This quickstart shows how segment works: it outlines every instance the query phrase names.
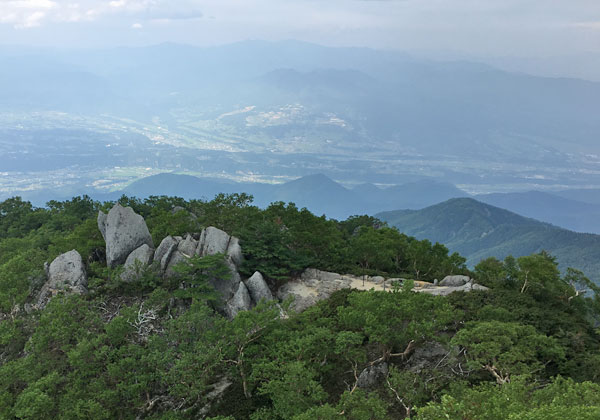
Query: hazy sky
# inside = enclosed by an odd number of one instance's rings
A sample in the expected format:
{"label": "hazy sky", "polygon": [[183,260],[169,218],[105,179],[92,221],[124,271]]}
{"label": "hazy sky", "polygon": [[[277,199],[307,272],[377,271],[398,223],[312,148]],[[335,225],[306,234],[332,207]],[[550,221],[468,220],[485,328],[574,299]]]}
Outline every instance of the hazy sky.
{"label": "hazy sky", "polygon": [[327,45],[347,45],[408,50],[458,51],[475,54],[545,56],[595,51],[600,53],[600,0],[0,0],[0,44],[23,44],[69,46],[104,46],[153,44],[163,42],[176,42],[199,45],[212,45],[247,39],[299,39]]}

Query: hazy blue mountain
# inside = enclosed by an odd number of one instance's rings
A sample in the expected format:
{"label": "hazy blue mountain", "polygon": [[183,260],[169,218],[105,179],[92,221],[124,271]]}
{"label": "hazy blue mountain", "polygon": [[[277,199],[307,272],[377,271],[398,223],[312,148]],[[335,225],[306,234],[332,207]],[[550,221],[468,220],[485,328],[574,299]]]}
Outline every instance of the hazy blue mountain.
{"label": "hazy blue mountain", "polygon": [[383,190],[384,195],[387,196],[396,209],[402,208],[407,209],[420,209],[453,198],[466,197],[470,195],[450,183],[426,179],[395,186]]}
{"label": "hazy blue mountain", "polygon": [[420,209],[452,198],[465,197],[469,196],[466,192],[449,183],[428,179],[424,179],[418,181],[410,182],[384,188],[380,188],[372,184],[362,184],[353,188],[352,191],[359,195],[366,201],[371,204],[372,211],[375,212],[398,209]]}
{"label": "hazy blue mountain", "polygon": [[262,198],[263,203],[275,201],[294,202],[300,207],[306,207],[314,213],[318,215],[325,215],[329,217],[341,219],[354,214],[364,213],[365,202],[361,197],[325,176],[321,174],[317,174],[299,178],[299,179],[275,186],[270,194]]}
{"label": "hazy blue mountain", "polygon": [[450,184],[427,180],[404,184],[384,189],[371,185],[367,187],[361,186],[349,189],[322,174],[317,174],[301,177],[295,180],[279,184],[251,183],[238,183],[215,179],[173,174],[160,174],[141,179],[132,183],[122,191],[113,194],[125,194],[140,197],[147,197],[151,195],[176,195],[187,199],[194,198],[211,199],[220,192],[228,193],[245,192],[253,195],[255,204],[264,207],[275,201],[292,202],[299,207],[306,207],[312,212],[319,215],[324,214],[328,217],[342,219],[359,214],[371,214],[391,208],[419,208],[445,200],[449,197],[466,196],[464,192]]}
{"label": "hazy blue mountain", "polygon": [[401,231],[421,239],[427,239],[445,244],[450,250],[458,252],[467,258],[469,266],[474,266],[482,259],[492,256],[502,259],[509,255],[516,257],[546,250],[556,256],[561,268],[574,267],[582,270],[598,283],[600,278],[600,235],[577,233],[515,214],[509,211],[468,198],[460,198],[451,200],[420,210],[404,210],[380,213],[376,216],[396,227]]}
{"label": "hazy blue mountain", "polygon": [[193,198],[211,199],[218,193],[225,193],[244,192],[253,195],[255,204],[261,207],[265,207],[275,201],[292,202],[301,208],[305,207],[317,214],[325,214],[329,217],[336,218],[345,218],[351,215],[361,213],[364,208],[364,203],[359,196],[324,175],[311,175],[281,184],[245,183],[228,182],[219,180],[199,178],[185,175],[161,174],[142,179],[131,184],[123,192],[129,195],[144,197],[151,195],[174,195],[189,199]]}
{"label": "hazy blue mountain", "polygon": [[600,189],[576,189],[559,191],[553,194],[555,194],[565,198],[582,202],[592,204],[600,205]]}
{"label": "hazy blue mountain", "polygon": [[516,213],[578,232],[600,233],[600,204],[593,204],[569,199],[545,192],[535,191],[516,193],[503,193],[480,195],[474,197],[479,201],[512,211]]}
{"label": "hazy blue mountain", "polygon": [[194,176],[177,174],[163,173],[138,180],[126,187],[122,192],[127,195],[145,198],[154,195],[165,195],[181,197],[187,199],[211,199],[216,195],[222,192],[226,193],[239,192],[238,188],[244,188],[239,184],[216,179],[204,178],[199,178]]}

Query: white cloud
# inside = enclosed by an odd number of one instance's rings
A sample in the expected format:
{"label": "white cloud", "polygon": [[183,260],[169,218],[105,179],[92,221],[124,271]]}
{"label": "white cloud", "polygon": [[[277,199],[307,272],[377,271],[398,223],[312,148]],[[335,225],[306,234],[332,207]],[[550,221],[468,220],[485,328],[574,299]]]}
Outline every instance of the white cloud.
{"label": "white cloud", "polygon": [[46,22],[60,23],[65,22],[93,21],[105,17],[121,16],[143,20],[159,20],[164,21],[194,19],[202,17],[202,13],[199,7],[200,2],[196,0],[108,0],[0,0],[0,24],[8,24],[18,29],[29,28],[41,25]]}
{"label": "white cloud", "polygon": [[134,29],[139,30],[137,29],[142,29],[143,27],[144,26],[140,23],[135,23],[131,25],[131,28]]}
{"label": "white cloud", "polygon": [[55,8],[59,5],[55,1],[47,0],[10,0],[0,2],[0,23],[13,25],[17,29],[29,28],[39,26],[50,10]]}

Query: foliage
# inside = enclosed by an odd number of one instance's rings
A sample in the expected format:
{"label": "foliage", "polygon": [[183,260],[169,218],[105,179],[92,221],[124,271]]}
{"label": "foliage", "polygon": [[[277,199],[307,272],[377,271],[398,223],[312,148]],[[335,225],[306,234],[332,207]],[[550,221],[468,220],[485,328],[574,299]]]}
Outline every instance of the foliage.
{"label": "foliage", "polygon": [[472,388],[462,385],[455,386],[451,392],[443,396],[440,402],[433,402],[418,410],[417,420],[436,420],[440,419],[457,420],[469,419],[488,420],[561,420],[566,418],[581,420],[589,420],[597,418],[600,413],[600,386],[589,382],[577,383],[572,380],[558,377],[548,385],[541,388],[536,384],[528,382],[526,378],[518,378],[510,383],[501,386],[487,383]]}
{"label": "foliage", "polygon": [[[128,284],[120,280],[122,266],[112,269],[105,266],[104,242],[96,224],[97,210],[108,211],[113,203],[97,203],[85,196],[37,209],[17,197],[0,203],[0,419],[146,419],[181,420],[196,418],[230,419],[384,419],[410,416],[422,419],[596,419],[599,413],[600,339],[597,322],[600,311],[596,286],[580,271],[569,269],[561,277],[555,259],[544,253],[517,258],[483,260],[474,270],[474,277],[492,289],[439,297],[413,292],[415,280],[432,280],[449,274],[468,273],[464,258],[438,243],[412,238],[370,216],[356,216],[340,222],[315,215],[290,203],[274,203],[264,210],[252,205],[252,197],[244,194],[220,195],[210,201],[186,201],[176,197],[122,198],[118,201],[144,216],[156,245],[168,234],[198,233],[205,226],[216,226],[240,238],[245,260],[242,273],[262,272],[272,286],[282,283],[305,268],[409,278],[390,292],[342,290],[299,314],[286,312],[288,303],[264,302],[230,320],[221,316],[219,298],[211,284],[230,275],[221,255],[189,259],[176,267],[177,276],[163,278],[155,264],[141,269],[138,277]],[[45,280],[43,264],[72,248],[81,253],[89,276],[87,296],[55,296],[42,311],[30,306]],[[390,369],[371,390],[358,387],[358,378],[365,369],[386,363]],[[432,344],[449,350],[444,356],[426,356]]]}
{"label": "foliage", "polygon": [[500,385],[510,382],[510,378],[515,375],[531,374],[538,373],[546,364],[560,360],[564,355],[564,351],[555,340],[537,332],[533,326],[495,321],[485,322],[481,321],[471,323],[456,333],[452,340],[452,344],[460,346],[464,349],[468,362],[468,366],[474,369],[483,369],[490,373]]}
{"label": "foliage", "polygon": [[199,299],[210,302],[217,302],[220,298],[213,287],[209,283],[209,279],[215,279],[224,280],[231,276],[229,269],[225,263],[223,254],[216,254],[202,257],[197,256],[193,256],[186,261],[183,261],[176,265],[173,269],[177,275],[175,279],[181,281],[180,286],[174,293],[175,296],[182,299],[189,298],[194,301]]}

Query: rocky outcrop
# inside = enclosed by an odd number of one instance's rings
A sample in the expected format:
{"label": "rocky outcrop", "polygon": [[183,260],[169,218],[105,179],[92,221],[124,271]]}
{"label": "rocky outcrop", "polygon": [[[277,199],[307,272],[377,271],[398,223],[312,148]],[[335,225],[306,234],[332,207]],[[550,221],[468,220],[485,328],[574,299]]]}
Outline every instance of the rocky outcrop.
{"label": "rocky outcrop", "polygon": [[383,362],[373,366],[369,366],[362,371],[358,377],[357,386],[363,389],[371,389],[376,387],[383,381],[387,378],[389,369],[387,363]]}
{"label": "rocky outcrop", "polygon": [[226,254],[230,260],[234,265],[238,267],[242,264],[243,260],[243,256],[242,249],[239,242],[239,239],[235,237],[230,237],[229,243],[226,252]]}
{"label": "rocky outcrop", "polygon": [[151,237],[143,217],[137,214],[129,207],[124,207],[117,203],[107,214],[99,212],[98,219],[98,225],[101,232],[106,243],[106,251],[107,265],[112,268],[125,262],[129,254],[144,244],[147,244],[150,248],[154,248]]}
{"label": "rocky outcrop", "polygon": [[150,265],[153,259],[154,251],[148,244],[143,244],[143,245],[131,252],[127,258],[124,265],[124,270],[121,276],[121,280],[128,282],[134,281],[139,275],[138,268]]}
{"label": "rocky outcrop", "polygon": [[196,250],[198,246],[198,241],[193,238],[192,235],[188,234],[185,239],[178,243],[177,250],[186,256],[191,257],[195,255]]}
{"label": "rocky outcrop", "polygon": [[98,227],[101,232],[102,236],[106,242],[106,224],[107,214],[106,214],[101,211],[99,211],[97,221]]}
{"label": "rocky outcrop", "polygon": [[241,277],[239,273],[235,264],[226,258],[226,264],[229,269],[229,276],[225,277],[213,278],[209,279],[209,283],[213,286],[224,300],[227,301],[233,297],[233,295],[237,289],[239,284],[241,281]]}
{"label": "rocky outcrop", "polygon": [[[224,254],[226,263],[229,269],[229,275],[225,278],[213,278],[209,280],[226,302],[230,301],[239,289],[241,278],[238,271],[238,267],[243,261],[243,255],[238,238],[233,237],[221,230],[214,227],[208,227],[196,236],[188,234],[185,238],[168,236],[162,240],[156,251],[152,251],[153,246],[151,237],[143,217],[137,214],[130,208],[117,204],[106,214],[99,212],[98,217],[98,226],[106,242],[107,265],[112,268],[125,262],[125,269],[121,279],[125,281],[132,281],[135,277],[136,260],[143,265],[148,265],[155,260],[161,275],[169,277],[177,275],[175,266],[195,255],[203,257],[209,255]],[[266,294],[265,289],[260,289],[260,293]],[[175,209],[176,213],[183,209]]]}
{"label": "rocky outcrop", "polygon": [[417,374],[423,372],[455,365],[457,362],[458,349],[448,348],[438,342],[430,341],[419,345],[413,352],[406,363],[405,368],[410,371]]}
{"label": "rocky outcrop", "polygon": [[[239,266],[243,261],[243,255],[238,239],[215,227],[208,227],[196,236],[188,234],[185,238],[168,236],[162,240],[154,254],[154,260],[159,265],[161,274],[168,277],[178,275],[174,269],[177,264],[194,256],[199,256],[203,257],[209,255],[224,254],[226,264],[229,269],[229,276],[221,278],[212,278],[208,281],[222,297],[225,302],[231,301],[240,288],[241,278],[238,271]],[[228,312],[227,305],[224,309]]]}
{"label": "rocky outcrop", "polygon": [[273,296],[268,286],[261,273],[257,271],[249,278],[244,282],[247,288],[254,304],[258,303],[262,300],[269,301],[273,300]]}
{"label": "rocky outcrop", "polygon": [[164,277],[173,277],[179,275],[175,268],[179,264],[188,260],[190,258],[185,255],[176,249],[170,254],[170,256],[164,270]]}
{"label": "rocky outcrop", "polygon": [[251,298],[247,288],[243,282],[240,282],[237,290],[232,298],[227,302],[226,309],[227,314],[230,318],[234,318],[240,311],[246,311],[250,309],[252,305]]}
{"label": "rocky outcrop", "polygon": [[452,287],[450,286],[440,286],[432,287],[426,290],[420,290],[426,293],[439,296],[446,296],[452,293],[457,292],[469,292],[474,290],[478,290],[485,291],[490,289],[486,287],[469,281],[469,282],[461,286]]}
{"label": "rocky outcrop", "polygon": [[41,308],[48,302],[51,297],[60,292],[79,294],[83,294],[87,293],[87,277],[84,265],[81,256],[76,250],[72,250],[55,258],[50,265],[46,265],[46,273],[48,279],[41,289],[37,302],[37,306]]}
{"label": "rocky outcrop", "polygon": [[200,256],[210,255],[214,255],[219,253],[226,254],[229,244],[231,238],[229,234],[215,227],[208,227],[202,231],[196,253]]}
{"label": "rocky outcrop", "polygon": [[178,248],[178,243],[176,239],[169,235],[163,239],[154,254],[154,261],[160,264],[161,273],[164,273],[167,267],[173,253]]}
{"label": "rocky outcrop", "polygon": [[[299,278],[290,281],[279,288],[276,295],[281,301],[293,296],[293,302],[291,308],[297,311],[302,311],[320,301],[328,298],[336,291],[347,288],[366,290],[391,291],[394,283],[402,284],[405,279],[399,278],[385,278],[378,276],[365,276],[341,275],[337,273],[327,272],[314,269],[306,269]],[[474,283],[469,279],[468,283],[456,287],[448,286],[437,286],[432,283],[418,281],[414,281],[414,287],[413,291],[418,292],[444,296],[457,291],[489,290],[485,287]]]}
{"label": "rocky outcrop", "polygon": [[[320,301],[328,298],[336,291],[347,288],[361,288],[364,279],[349,275],[341,275],[337,273],[322,271],[308,268],[304,271],[298,279],[292,280],[281,286],[277,292],[277,297],[282,300],[285,300],[291,296],[293,300],[291,308],[297,311],[302,311]],[[370,284],[366,275],[364,284]]]}
{"label": "rocky outcrop", "polygon": [[440,283],[439,281],[439,286],[444,286],[457,287],[462,286],[470,282],[470,277],[462,275],[452,275],[450,276],[446,276]]}

